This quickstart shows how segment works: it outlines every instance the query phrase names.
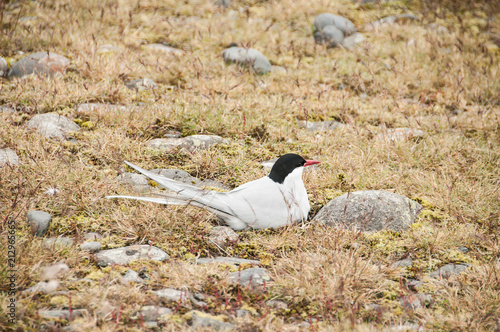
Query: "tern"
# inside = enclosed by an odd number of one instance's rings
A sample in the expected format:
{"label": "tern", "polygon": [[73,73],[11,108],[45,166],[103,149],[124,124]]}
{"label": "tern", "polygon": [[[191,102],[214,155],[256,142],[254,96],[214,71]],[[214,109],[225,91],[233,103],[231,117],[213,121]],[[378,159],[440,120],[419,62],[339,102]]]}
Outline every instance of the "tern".
{"label": "tern", "polygon": [[298,154],[285,154],[278,159],[273,166],[269,175],[242,185],[228,192],[219,192],[207,190],[173,180],[144,169],[125,161],[128,166],[175,193],[176,194],[157,194],[163,197],[117,196],[107,196],[107,198],[121,198],[139,200],[169,205],[191,205],[204,208],[216,215],[221,221],[234,230],[276,228],[295,223],[306,221],[310,210],[310,206],[305,186],[302,179],[304,167],[321,163],[314,160],[306,160]]}

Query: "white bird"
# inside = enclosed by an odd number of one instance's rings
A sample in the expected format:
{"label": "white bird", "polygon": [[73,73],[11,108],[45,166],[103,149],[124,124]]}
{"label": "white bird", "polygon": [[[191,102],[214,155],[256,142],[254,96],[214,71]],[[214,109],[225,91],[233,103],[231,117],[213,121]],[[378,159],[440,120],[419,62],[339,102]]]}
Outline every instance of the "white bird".
{"label": "white bird", "polygon": [[107,196],[107,198],[125,198],[171,205],[191,205],[204,208],[213,213],[223,222],[236,231],[248,228],[258,229],[269,228],[275,228],[298,222],[302,222],[307,219],[310,207],[306,190],[302,178],[304,167],[320,163],[319,161],[307,160],[296,154],[285,154],[279,158],[273,166],[269,175],[242,185],[229,192],[219,192],[206,190],[173,180],[152,172],[145,170],[126,161],[127,165],[177,194],[169,195],[160,194],[163,198],[127,196]]}

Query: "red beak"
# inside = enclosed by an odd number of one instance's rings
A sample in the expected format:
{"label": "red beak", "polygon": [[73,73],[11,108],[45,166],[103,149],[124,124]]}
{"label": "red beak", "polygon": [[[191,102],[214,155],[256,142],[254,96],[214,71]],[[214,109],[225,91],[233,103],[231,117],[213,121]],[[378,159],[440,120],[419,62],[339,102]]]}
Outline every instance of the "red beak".
{"label": "red beak", "polygon": [[319,161],[311,160],[306,160],[306,164],[305,162],[304,167],[307,166],[318,164],[320,163]]}

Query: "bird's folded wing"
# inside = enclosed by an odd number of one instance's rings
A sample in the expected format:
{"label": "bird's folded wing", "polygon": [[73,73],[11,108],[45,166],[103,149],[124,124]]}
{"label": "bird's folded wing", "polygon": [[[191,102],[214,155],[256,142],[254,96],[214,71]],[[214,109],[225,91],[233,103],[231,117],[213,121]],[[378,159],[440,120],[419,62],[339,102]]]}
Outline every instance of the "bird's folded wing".
{"label": "bird's folded wing", "polygon": [[[225,201],[225,197],[228,193],[223,193],[206,190],[173,180],[160,175],[141,168],[129,162],[125,161],[127,165],[168,189],[177,193],[177,195],[185,197],[195,203],[195,202],[226,214],[234,215],[234,213]],[[165,199],[161,203],[164,204],[169,204],[178,205],[189,204],[189,202],[180,203],[184,200],[179,198],[178,202],[170,203],[164,203]],[[160,203],[159,201],[154,201],[155,198],[152,198],[151,202],[155,202]],[[135,197],[131,199],[139,199]]]}

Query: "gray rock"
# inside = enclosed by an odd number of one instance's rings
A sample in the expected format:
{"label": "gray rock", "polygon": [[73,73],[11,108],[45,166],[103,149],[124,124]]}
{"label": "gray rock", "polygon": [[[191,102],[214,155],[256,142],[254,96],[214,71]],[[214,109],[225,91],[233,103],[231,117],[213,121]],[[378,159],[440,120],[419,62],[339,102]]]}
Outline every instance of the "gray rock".
{"label": "gray rock", "polygon": [[115,180],[131,186],[134,190],[135,191],[139,193],[149,191],[150,187],[149,186],[148,178],[142,174],[138,174],[126,172],[121,174],[115,179]]}
{"label": "gray rock", "polygon": [[282,310],[286,310],[288,309],[288,305],[285,302],[277,300],[270,300],[266,302],[266,305],[275,309]]}
{"label": "gray rock", "polygon": [[273,158],[268,160],[267,160],[261,163],[262,166],[267,170],[271,170],[273,166],[278,159],[279,158]]}
{"label": "gray rock", "polygon": [[102,238],[102,235],[98,233],[94,232],[89,232],[85,234],[84,235],[84,239],[88,241],[94,241]]}
{"label": "gray rock", "polygon": [[7,75],[8,71],[8,66],[6,61],[1,56],[0,58],[0,77],[3,77]]}
{"label": "gray rock", "polygon": [[202,181],[198,184],[198,187],[202,187],[211,188],[209,187],[217,188],[223,190],[230,190],[231,188],[225,185],[221,182],[216,180],[211,179],[207,179]]}
{"label": "gray rock", "polygon": [[424,135],[424,131],[412,128],[394,128],[392,129],[387,129],[383,132],[375,136],[376,139],[390,141],[401,141],[405,140],[422,138]]}
{"label": "gray rock", "polygon": [[336,121],[322,121],[318,122],[304,121],[299,121],[299,126],[306,129],[308,131],[314,132],[319,131],[332,131],[337,129],[342,128],[345,126],[344,124]]}
{"label": "gray rock", "polygon": [[322,31],[325,27],[334,25],[338,29],[346,36],[358,31],[357,30],[352,22],[348,19],[340,16],[328,13],[324,13],[317,16],[314,21],[314,34],[318,31]]}
{"label": "gray rock", "polygon": [[69,310],[39,310],[38,313],[41,316],[46,318],[63,319],[69,320],[78,317],[88,317],[89,315],[88,311],[85,309],[72,309],[71,311]]}
{"label": "gray rock", "polygon": [[355,229],[365,231],[379,231],[385,229],[390,229],[396,231],[406,231],[418,215],[422,209],[422,206],[416,202],[405,197],[397,194],[384,191],[361,191],[345,194],[330,201],[322,208],[314,218],[313,221],[331,225],[340,228]]}
{"label": "gray rock", "polygon": [[244,287],[259,287],[265,285],[263,284],[272,281],[272,280],[268,273],[266,269],[260,268],[251,268],[236,272],[230,273],[228,277],[230,282],[236,283]]}
{"label": "gray rock", "polygon": [[287,71],[285,67],[273,65],[271,67],[271,71],[272,73],[281,74],[287,74]]}
{"label": "gray rock", "polygon": [[122,284],[129,284],[130,282],[135,283],[144,283],[144,279],[140,278],[138,273],[133,270],[127,270],[124,275],[121,279]]}
{"label": "gray rock", "polygon": [[254,49],[250,48],[244,48],[235,46],[224,50],[222,54],[224,60],[227,64],[232,63],[236,63],[240,65],[250,67],[258,74],[268,74],[271,70],[271,65],[268,59],[260,52]]}
{"label": "gray rock", "polygon": [[170,259],[169,255],[160,249],[154,246],[146,245],[135,245],[113,249],[103,250],[96,254],[97,262],[98,265],[103,267],[114,264],[121,265],[126,265],[134,260],[143,260],[164,261]]}
{"label": "gray rock", "polygon": [[448,28],[447,28],[437,23],[432,23],[427,25],[426,24],[425,28],[438,34],[448,34],[449,32]]}
{"label": "gray rock", "polygon": [[411,295],[400,297],[399,301],[404,308],[411,310],[421,309],[427,307],[432,303],[432,299],[431,295],[425,294],[411,294]]}
{"label": "gray rock", "polygon": [[350,50],[354,49],[354,47],[361,43],[365,40],[365,37],[360,33],[355,33],[351,35],[343,39],[343,40],[341,43],[342,46],[347,49]]}
{"label": "gray rock", "polygon": [[223,330],[233,330],[235,327],[235,325],[230,323],[224,322],[215,317],[211,318],[209,314],[198,312],[200,311],[192,311],[185,315],[192,316],[190,321],[191,325],[194,329],[206,328],[210,328],[210,330],[220,331]]}
{"label": "gray rock", "polygon": [[51,280],[47,282],[40,282],[29,288],[23,291],[22,290],[22,294],[34,294],[41,293],[48,294],[53,292],[56,291],[59,286],[59,281],[55,280]]}
{"label": "gray rock", "polygon": [[[155,170],[151,170],[151,172],[155,173],[174,180],[180,182],[192,185],[197,185],[202,182],[197,178],[190,175],[189,173],[182,170],[174,169],[153,169]],[[164,186],[160,185],[158,186],[161,188],[165,188]]]}
{"label": "gray rock", "polygon": [[165,139],[166,138],[180,138],[181,136],[181,132],[173,130],[171,130],[164,134]]}
{"label": "gray rock", "polygon": [[417,292],[419,288],[423,285],[423,282],[415,279],[409,279],[407,282],[407,287],[411,290],[415,292]]}
{"label": "gray rock", "polygon": [[209,240],[215,244],[219,247],[223,249],[229,245],[233,245],[238,243],[239,237],[237,233],[232,229],[226,226],[217,226],[210,229],[209,234]]}
{"label": "gray rock", "polygon": [[465,271],[470,265],[470,264],[465,263],[455,264],[451,263],[443,266],[438,269],[430,274],[430,277],[441,279],[441,278],[446,279],[459,274]]}
{"label": "gray rock", "polygon": [[66,117],[56,114],[52,113],[47,113],[45,114],[40,114],[36,115],[31,119],[27,122],[26,127],[31,130],[33,130],[44,136],[48,138],[54,138],[63,139],[71,132],[77,131],[81,128],[75,123]]}
{"label": "gray rock", "polygon": [[158,88],[158,85],[152,80],[148,78],[143,78],[145,79],[138,79],[129,81],[126,83],[126,87],[132,90],[136,90],[137,92],[141,92],[141,91],[154,89]]}
{"label": "gray rock", "polygon": [[170,55],[181,56],[185,54],[183,50],[161,44],[149,44],[144,46],[147,49],[153,51],[159,51]]}
{"label": "gray rock", "polygon": [[80,249],[88,251],[92,253],[98,252],[102,247],[101,243],[96,241],[89,241],[80,245]]}
{"label": "gray rock", "polygon": [[193,295],[188,291],[183,291],[175,289],[169,288],[165,288],[155,291],[153,291],[153,294],[157,295],[157,296],[166,300],[175,302],[180,303],[184,305],[188,304],[191,299],[193,299]]}
{"label": "gray rock", "polygon": [[14,108],[5,106],[0,106],[0,113],[4,113],[5,114],[10,113],[14,113],[16,112]]}
{"label": "gray rock", "polygon": [[147,147],[154,150],[159,150],[164,152],[169,153],[173,152],[178,149],[181,149],[184,142],[185,141],[181,138],[158,138],[150,140],[146,143],[146,147]]}
{"label": "gray rock", "polygon": [[218,257],[214,258],[199,258],[196,260],[197,264],[219,263],[239,265],[242,264],[249,264],[256,265],[260,264],[260,260],[252,260],[239,258],[229,257]]}
{"label": "gray rock", "polygon": [[127,108],[126,106],[120,105],[116,105],[104,103],[83,103],[78,105],[75,109],[76,113],[79,114],[83,114],[90,115],[90,114],[102,112],[103,113],[109,113],[113,112],[117,113],[125,111],[129,109],[134,109],[132,108]]}
{"label": "gray rock", "polygon": [[64,237],[60,236],[62,237],[52,238],[46,239],[43,244],[43,246],[47,249],[51,249],[55,247],[60,247],[60,248],[73,246],[74,242],[73,239],[72,239],[68,237]]}
{"label": "gray rock", "polygon": [[469,249],[467,247],[463,246],[462,246],[458,248],[459,251],[465,254],[469,252]]}
{"label": "gray rock", "polygon": [[393,264],[390,265],[393,267],[408,267],[412,266],[412,258],[410,257],[403,259],[393,263]]}
{"label": "gray rock", "polygon": [[103,44],[105,45],[100,45],[97,50],[97,53],[101,54],[106,53],[113,53],[119,51],[120,49],[119,47],[109,44]]}
{"label": "gray rock", "polygon": [[412,14],[402,14],[398,15],[394,15],[382,18],[382,19],[368,23],[365,27],[366,30],[371,30],[379,28],[383,26],[389,26],[403,21],[412,20],[417,20],[416,16]]}
{"label": "gray rock", "polygon": [[0,168],[7,165],[14,166],[18,165],[20,164],[20,160],[18,156],[14,150],[7,148],[5,149],[0,149]]}
{"label": "gray rock", "polygon": [[251,315],[251,312],[245,309],[237,309],[236,312],[236,316],[240,318],[241,318]]}
{"label": "gray rock", "polygon": [[142,315],[144,321],[157,321],[164,315],[170,316],[173,312],[171,309],[165,307],[153,306],[143,306],[140,311],[140,315]]}
{"label": "gray rock", "polygon": [[216,5],[221,6],[225,8],[229,7],[229,6],[231,2],[231,0],[216,0]]}
{"label": "gray rock", "polygon": [[70,63],[70,60],[58,54],[46,52],[38,52],[33,54],[32,54],[25,57],[13,64],[9,72],[9,77],[21,77],[27,75],[34,74],[46,76],[53,76],[57,74],[63,74]]}
{"label": "gray rock", "polygon": [[228,143],[224,138],[214,135],[193,135],[188,137],[180,138],[154,139],[145,144],[146,146],[153,149],[161,150],[165,152],[172,152],[178,149],[185,149],[191,152],[199,150],[207,149],[212,146],[223,143]]}
{"label": "gray rock", "polygon": [[42,211],[37,210],[33,210],[28,212],[27,219],[31,229],[31,233],[36,236],[43,236],[47,231],[51,221],[53,217],[49,213]]}
{"label": "gray rock", "polygon": [[47,280],[55,279],[56,278],[60,275],[62,275],[69,271],[69,266],[66,264],[61,262],[42,268],[41,277],[42,279]]}
{"label": "gray rock", "polygon": [[322,30],[317,30],[314,34],[314,39],[317,44],[324,44],[328,47],[336,47],[341,44],[344,39],[344,33],[334,25],[328,25],[321,29]]}

